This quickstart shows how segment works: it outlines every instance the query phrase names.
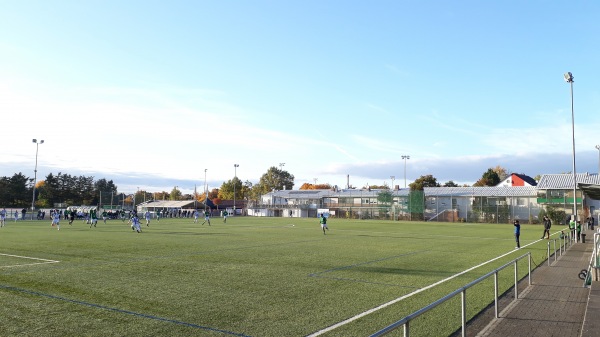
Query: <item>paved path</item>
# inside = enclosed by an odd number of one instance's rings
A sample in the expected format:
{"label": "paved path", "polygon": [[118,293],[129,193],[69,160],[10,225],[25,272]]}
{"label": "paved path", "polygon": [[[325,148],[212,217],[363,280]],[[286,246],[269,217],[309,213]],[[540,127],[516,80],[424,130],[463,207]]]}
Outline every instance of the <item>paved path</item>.
{"label": "paved path", "polygon": [[[583,281],[577,276],[582,269],[587,269],[593,251],[592,232],[588,231],[587,242],[574,244],[555,262],[551,256],[551,265],[541,266],[532,273],[532,284],[519,293],[519,298],[506,307],[500,314],[500,318],[494,320],[476,336],[481,337],[537,337],[582,337],[582,331],[589,331],[594,333],[587,336],[599,336],[600,332],[595,327],[584,325],[590,292],[590,287],[583,287]],[[588,319],[595,317],[593,321],[600,320],[600,288],[596,294],[596,312],[587,312]],[[598,285],[593,284],[597,290]]]}

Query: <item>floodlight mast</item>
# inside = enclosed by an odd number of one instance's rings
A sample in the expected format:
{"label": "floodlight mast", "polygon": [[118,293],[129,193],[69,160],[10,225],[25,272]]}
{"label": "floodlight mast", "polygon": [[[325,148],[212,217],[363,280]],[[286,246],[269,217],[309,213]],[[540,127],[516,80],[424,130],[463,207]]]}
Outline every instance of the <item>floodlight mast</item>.
{"label": "floodlight mast", "polygon": [[37,141],[37,139],[32,139],[32,142],[36,144],[35,168],[34,171],[34,178],[32,190],[33,190],[32,195],[32,204],[31,211],[32,209],[31,219],[33,220],[34,213],[35,207],[35,192],[37,180],[37,173],[38,155],[39,145],[44,143],[44,140]]}
{"label": "floodlight mast", "polygon": [[237,173],[237,169],[239,166],[239,164],[234,164],[234,199],[233,212],[233,216],[235,216],[236,206],[236,189]]}
{"label": "floodlight mast", "polygon": [[599,159],[598,166],[599,164],[598,172],[599,176],[600,174],[600,145],[596,145],[595,147],[598,151],[599,149]]}
{"label": "floodlight mast", "polygon": [[406,188],[406,162],[409,158],[410,160],[410,155],[402,155],[401,157],[404,161],[404,185],[405,185],[404,187]]}
{"label": "floodlight mast", "polygon": [[[572,123],[572,155],[573,177],[573,184],[574,182],[573,191],[573,212],[574,220],[577,226],[577,207],[576,190],[577,186],[576,169],[576,153],[575,146],[574,113],[574,109],[573,88],[574,78],[571,72],[566,72],[564,76],[565,81],[570,84],[571,107]],[[577,237],[575,234],[575,242],[577,242]]]}

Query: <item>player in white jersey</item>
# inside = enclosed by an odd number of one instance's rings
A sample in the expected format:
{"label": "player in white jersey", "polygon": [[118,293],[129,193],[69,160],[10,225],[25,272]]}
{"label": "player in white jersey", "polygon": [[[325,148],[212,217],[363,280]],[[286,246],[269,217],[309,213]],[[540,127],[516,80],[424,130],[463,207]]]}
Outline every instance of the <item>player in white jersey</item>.
{"label": "player in white jersey", "polygon": [[6,223],[6,216],[7,212],[5,208],[4,207],[1,211],[0,209],[0,227],[4,227]]}
{"label": "player in white jersey", "polygon": [[139,218],[138,219],[137,215],[134,215],[131,220],[132,225],[131,226],[132,230],[134,230],[138,232],[139,233],[141,233],[141,230]]}
{"label": "player in white jersey", "polygon": [[15,211],[14,216],[14,221],[16,222],[18,219],[19,215],[18,211]]}
{"label": "player in white jersey", "polygon": [[146,225],[149,227],[151,217],[151,213],[147,210],[145,213],[145,215]]}
{"label": "player in white jersey", "polygon": [[60,217],[60,213],[57,211],[56,210],[53,214],[52,226],[56,226],[58,231],[59,229],[60,231],[60,224],[59,226]]}
{"label": "player in white jersey", "polygon": [[193,214],[194,216],[194,223],[197,223],[198,222],[199,214],[198,210],[195,210]]}

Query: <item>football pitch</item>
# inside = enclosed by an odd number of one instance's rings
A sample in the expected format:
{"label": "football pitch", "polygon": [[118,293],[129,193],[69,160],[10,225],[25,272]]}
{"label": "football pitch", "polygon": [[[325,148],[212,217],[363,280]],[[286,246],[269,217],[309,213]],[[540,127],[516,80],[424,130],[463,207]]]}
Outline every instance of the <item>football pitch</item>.
{"label": "football pitch", "polygon": [[[514,251],[513,225],[407,222],[331,219],[328,223],[330,229],[324,236],[317,219],[236,217],[225,222],[213,217],[211,226],[192,223],[194,219],[154,219],[148,228],[142,219],[142,233],[133,232],[126,222],[111,220],[91,228],[80,220],[71,225],[62,220],[60,232],[50,226],[50,220],[8,222],[0,231],[0,336],[362,336],[369,335],[453,291],[509,261],[530,251],[535,265],[544,262],[547,242],[538,240],[543,230],[540,225],[522,225],[521,234],[522,250]],[[414,321],[411,326],[411,336],[447,336],[460,327],[460,295]],[[493,301],[493,277],[468,290],[467,314],[469,318]],[[514,268],[507,268],[499,274],[501,293],[512,287]],[[519,278],[527,274],[527,261],[519,263]],[[344,321],[333,330],[323,330]]]}

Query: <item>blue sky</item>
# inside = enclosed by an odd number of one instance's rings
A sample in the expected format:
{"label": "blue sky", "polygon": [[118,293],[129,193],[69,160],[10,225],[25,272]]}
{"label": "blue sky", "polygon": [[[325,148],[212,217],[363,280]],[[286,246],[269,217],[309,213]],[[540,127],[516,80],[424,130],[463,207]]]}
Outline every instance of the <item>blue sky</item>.
{"label": "blue sky", "polygon": [[121,191],[132,192],[138,187],[151,191],[170,190],[176,185],[186,193],[205,181],[211,189],[234,177],[234,164],[238,164],[237,177],[255,183],[270,167],[285,163],[283,168],[295,176],[296,188],[309,181],[345,187],[347,174],[353,186],[391,184],[390,176],[396,176],[395,184],[404,186],[404,155],[411,155],[405,166],[407,182],[430,173],[442,182],[474,183],[488,168],[500,165],[512,172],[531,175],[572,171],[570,90],[562,75],[569,70],[575,76],[574,95],[577,172],[598,172],[599,154],[594,145],[600,144],[599,28],[600,2],[590,1],[176,1],[0,1],[0,104],[1,118],[0,177],[20,172],[33,177],[36,150],[31,138],[45,139],[39,150],[38,179],[52,172],[112,179]]}

